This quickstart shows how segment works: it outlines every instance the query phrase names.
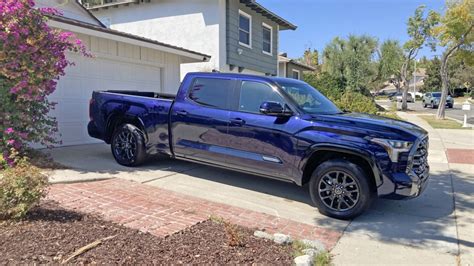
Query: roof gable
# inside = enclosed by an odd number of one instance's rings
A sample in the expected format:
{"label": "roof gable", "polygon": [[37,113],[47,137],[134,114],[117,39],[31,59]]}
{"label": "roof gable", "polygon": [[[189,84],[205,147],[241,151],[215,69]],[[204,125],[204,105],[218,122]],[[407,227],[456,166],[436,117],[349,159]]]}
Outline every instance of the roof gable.
{"label": "roof gable", "polygon": [[102,23],[76,0],[36,0],[36,7],[39,8],[46,8],[44,7],[54,8],[60,11],[63,17],[76,20],[98,26],[105,27]]}

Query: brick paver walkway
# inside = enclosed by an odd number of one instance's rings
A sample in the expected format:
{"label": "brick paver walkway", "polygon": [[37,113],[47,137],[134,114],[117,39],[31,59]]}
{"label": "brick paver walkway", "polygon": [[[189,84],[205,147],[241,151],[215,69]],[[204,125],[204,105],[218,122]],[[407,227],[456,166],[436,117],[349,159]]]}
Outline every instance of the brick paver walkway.
{"label": "brick paver walkway", "polygon": [[324,243],[328,249],[332,249],[340,237],[342,232],[322,228],[270,215],[228,205],[217,203],[138,183],[121,179],[111,179],[106,181],[68,184],[57,184],[52,186],[47,198],[56,201],[65,208],[72,209],[82,212],[101,215],[104,219],[159,236],[163,236],[171,234],[205,220],[211,215],[221,217],[236,224],[252,228],[264,229],[270,233],[279,232],[288,234],[297,239],[317,239]]}
{"label": "brick paver walkway", "polygon": [[472,149],[447,149],[446,154],[447,154],[448,162],[451,163],[470,164],[474,164],[474,150]]}

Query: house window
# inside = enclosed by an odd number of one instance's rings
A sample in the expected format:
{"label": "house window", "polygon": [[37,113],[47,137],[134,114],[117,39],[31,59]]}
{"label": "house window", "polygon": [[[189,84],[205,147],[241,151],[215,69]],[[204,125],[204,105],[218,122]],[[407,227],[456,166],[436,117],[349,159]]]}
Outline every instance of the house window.
{"label": "house window", "polygon": [[252,20],[251,16],[242,11],[239,10],[239,43],[244,46],[251,48],[251,30]]}
{"label": "house window", "polygon": [[300,77],[300,71],[298,70],[292,70],[292,78],[294,79],[298,79],[299,81]]}
{"label": "house window", "polygon": [[264,23],[262,24],[263,34],[263,53],[270,55],[272,55],[272,27]]}

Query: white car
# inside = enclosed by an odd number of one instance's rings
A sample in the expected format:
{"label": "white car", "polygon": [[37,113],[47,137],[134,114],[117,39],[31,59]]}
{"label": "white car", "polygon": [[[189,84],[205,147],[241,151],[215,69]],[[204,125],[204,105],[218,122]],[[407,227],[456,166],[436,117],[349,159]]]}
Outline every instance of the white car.
{"label": "white car", "polygon": [[[402,102],[403,94],[404,93],[398,93],[394,95],[391,98],[392,101]],[[410,93],[408,93],[407,96],[407,102],[414,102],[414,99]]]}

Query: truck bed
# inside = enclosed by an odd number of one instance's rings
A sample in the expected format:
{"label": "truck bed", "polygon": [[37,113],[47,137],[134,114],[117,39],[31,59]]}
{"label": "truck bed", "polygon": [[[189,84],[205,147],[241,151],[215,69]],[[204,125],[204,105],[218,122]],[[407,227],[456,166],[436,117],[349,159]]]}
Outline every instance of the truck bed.
{"label": "truck bed", "polygon": [[175,95],[171,94],[160,93],[152,92],[132,91],[114,90],[108,90],[103,92],[111,93],[128,95],[135,96],[146,97],[158,99],[164,99],[173,100],[175,99]]}
{"label": "truck bed", "polygon": [[153,92],[125,91],[110,90],[108,91],[94,91],[90,105],[90,115],[91,121],[88,126],[89,135],[103,140],[107,143],[110,143],[115,126],[125,122],[131,123],[137,126],[145,133],[146,141],[145,145],[148,153],[153,154],[158,153],[171,154],[171,150],[169,144],[169,113],[175,99],[174,95]]}

